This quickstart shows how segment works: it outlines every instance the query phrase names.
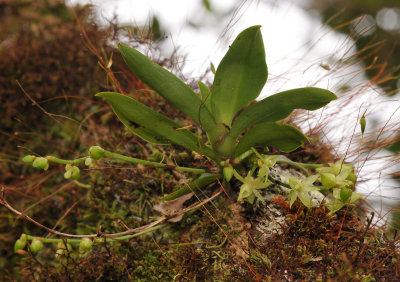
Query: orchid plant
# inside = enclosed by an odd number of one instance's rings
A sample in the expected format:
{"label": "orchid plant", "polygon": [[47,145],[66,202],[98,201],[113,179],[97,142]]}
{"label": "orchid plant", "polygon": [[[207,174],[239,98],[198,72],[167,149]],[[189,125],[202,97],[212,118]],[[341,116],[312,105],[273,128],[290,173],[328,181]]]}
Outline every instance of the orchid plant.
{"label": "orchid plant", "polygon": [[[114,153],[97,146],[90,147],[88,156],[73,160],[63,160],[53,156],[41,157],[30,155],[23,158],[24,162],[32,164],[36,168],[47,170],[50,162],[66,165],[64,178],[78,181],[80,174],[79,165],[93,166],[95,162],[105,157],[162,168],[189,172],[195,175],[201,175],[187,185],[164,197],[164,201],[174,200],[196,189],[214,182],[217,178],[229,183],[233,175],[241,183],[238,200],[253,203],[257,199],[264,201],[260,191],[272,185],[270,170],[276,163],[285,163],[307,171],[307,167],[300,163],[296,163],[277,155],[261,155],[252,147],[261,146],[272,146],[282,152],[292,152],[309,139],[296,127],[278,122],[289,116],[294,109],[317,110],[337,98],[333,93],[325,89],[310,87],[288,90],[267,97],[255,102],[267,80],[268,72],[260,26],[252,26],[241,32],[231,45],[215,72],[215,77],[211,89],[199,81],[199,93],[195,92],[177,77],[136,50],[124,44],[117,45],[129,69],[141,80],[165,99],[168,103],[188,116],[196,123],[195,128],[200,128],[205,134],[197,135],[177,122],[146,106],[128,95],[111,92],[99,92],[96,96],[105,99],[121,122],[133,133],[148,142],[161,145],[174,144],[202,155],[210,160],[221,173],[209,173],[204,169],[173,166],[134,158]],[[354,203],[360,196],[350,189],[355,180],[352,166],[343,164],[343,160],[326,167],[317,166],[317,173],[302,180],[291,178],[286,186],[291,189],[288,196],[291,206],[298,198],[307,208],[312,206],[309,192],[319,190],[332,191],[333,199],[328,207],[335,212],[347,203]],[[252,154],[257,154],[257,159],[245,177],[238,172],[238,166]],[[27,238],[32,241],[34,237],[21,236],[16,245],[16,251],[24,249]],[[90,250],[91,242],[80,240],[82,249]],[[31,248],[40,249],[41,245],[33,240]],[[312,185],[318,180],[323,186]],[[257,176],[252,175],[257,171]]]}

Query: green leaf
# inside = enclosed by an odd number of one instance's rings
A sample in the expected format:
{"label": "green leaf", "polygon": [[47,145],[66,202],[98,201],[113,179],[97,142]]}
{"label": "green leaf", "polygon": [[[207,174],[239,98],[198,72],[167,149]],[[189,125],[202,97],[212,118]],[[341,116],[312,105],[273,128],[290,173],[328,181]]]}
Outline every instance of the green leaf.
{"label": "green leaf", "polygon": [[[132,72],[140,79],[168,101],[171,105],[180,110],[201,125],[208,132],[212,134],[214,128],[216,124],[213,117],[206,107],[203,107],[201,101],[189,86],[188,86],[177,77],[170,72],[154,62],[138,51],[123,44],[118,44],[118,47],[126,63]],[[212,136],[216,139],[219,136]]]}
{"label": "green leaf", "polygon": [[120,112],[119,112],[117,108],[113,107],[112,108],[113,110],[119,119],[131,132],[140,137],[148,142],[161,145],[165,145],[171,143],[169,140],[157,134],[149,129],[143,127],[138,125],[135,126],[133,123],[126,119],[124,115]]}
{"label": "green leaf", "polygon": [[162,201],[169,201],[174,200],[182,196],[194,191],[207,185],[213,182],[217,179],[218,175],[216,175],[208,173],[204,173],[198,178],[185,186],[166,196],[162,198]]}
{"label": "green leaf", "polygon": [[232,126],[230,134],[233,138],[237,138],[244,130],[254,125],[265,122],[272,122],[284,119],[295,109],[315,110],[324,106],[333,100],[337,99],[336,95],[329,91],[324,89],[311,87],[302,88],[294,89],[282,92],[269,96],[245,109],[238,117]]}
{"label": "green leaf", "polygon": [[209,111],[211,111],[211,92],[209,88],[203,83],[200,81],[198,81],[198,84],[200,91],[202,103],[206,106]]}
{"label": "green leaf", "polygon": [[223,123],[230,126],[233,118],[240,109],[258,97],[267,79],[268,73],[265,58],[265,52],[261,33],[260,26],[253,26],[243,31],[238,35],[219,65],[216,72],[213,87],[211,99],[212,111],[218,123]]}
{"label": "green leaf", "polygon": [[192,133],[186,130],[176,130],[182,126],[159,113],[156,112],[137,101],[127,96],[121,94],[109,92],[95,94],[106,99],[106,100],[117,114],[120,119],[121,117],[124,124],[130,121],[130,127],[139,125],[146,128],[146,134],[151,134],[153,131],[156,135],[152,137],[157,139],[157,136],[161,136],[162,138],[170,140],[174,144],[180,145],[188,149],[208,156],[213,159],[216,159],[215,153]]}
{"label": "green leaf", "polygon": [[252,147],[259,145],[269,145],[274,147],[283,152],[288,152],[292,151],[296,149],[300,146],[306,141],[308,141],[307,137],[301,132],[293,126],[271,122],[265,122],[257,125],[251,129],[242,137],[237,146],[235,152],[235,156],[238,156],[248,150]]}

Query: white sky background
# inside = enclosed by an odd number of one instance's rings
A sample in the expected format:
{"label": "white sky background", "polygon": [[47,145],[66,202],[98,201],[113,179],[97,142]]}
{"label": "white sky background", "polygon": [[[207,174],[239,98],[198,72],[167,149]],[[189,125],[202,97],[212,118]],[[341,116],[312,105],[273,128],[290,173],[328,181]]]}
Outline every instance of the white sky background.
{"label": "white sky background", "polygon": [[[211,5],[218,15],[210,14],[202,5],[201,0],[153,0],[149,1],[127,0],[68,0],[69,4],[84,3],[91,3],[96,6],[100,19],[109,19],[117,14],[119,22],[142,26],[148,24],[153,14],[157,17],[162,27],[169,32],[167,39],[162,42],[161,49],[166,56],[178,46],[181,54],[187,55],[182,74],[186,77],[196,78],[202,76],[212,61],[216,67],[227,50],[228,46],[240,31],[252,25],[262,25],[262,30],[266,52],[266,57],[269,70],[269,79],[260,96],[267,96],[280,91],[301,87],[316,86],[334,91],[346,84],[358,89],[362,94],[351,101],[342,99],[332,102],[328,108],[322,111],[312,112],[317,117],[312,122],[317,123],[327,114],[341,110],[335,121],[323,128],[327,138],[334,146],[338,156],[346,154],[355,125],[357,134],[359,130],[357,115],[367,109],[367,127],[373,123],[379,128],[395,113],[391,120],[400,120],[400,110],[395,112],[400,105],[399,98],[388,100],[378,88],[369,87],[359,65],[336,63],[342,59],[350,58],[354,54],[353,42],[345,35],[334,32],[322,24],[317,13],[306,12],[300,5],[307,6],[307,0],[275,0],[257,1],[211,0]],[[398,183],[380,176],[380,172],[388,172],[395,167],[388,168],[386,161],[372,160],[365,164],[360,173],[360,179],[374,179],[358,185],[358,190],[366,194],[371,193],[368,198],[375,201],[379,199],[391,205],[397,202],[393,199],[399,200],[399,191],[392,192]],[[234,18],[225,15],[230,13],[232,7],[238,7],[243,3]],[[352,143],[353,153],[359,142],[359,138],[355,137]],[[187,24],[190,22],[202,24],[196,28]],[[354,156],[349,156],[348,160],[356,164]],[[376,157],[380,157],[388,154],[380,151]],[[380,204],[375,203],[374,208],[380,211]],[[323,69],[321,65],[329,66],[330,70]],[[361,156],[360,168],[363,163],[363,156]]]}

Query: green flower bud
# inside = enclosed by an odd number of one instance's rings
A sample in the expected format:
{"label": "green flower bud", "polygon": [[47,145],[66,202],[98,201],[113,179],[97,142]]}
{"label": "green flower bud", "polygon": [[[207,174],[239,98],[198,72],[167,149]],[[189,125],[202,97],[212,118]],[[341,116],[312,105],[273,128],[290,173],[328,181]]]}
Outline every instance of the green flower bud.
{"label": "green flower bud", "polygon": [[90,157],[94,159],[94,160],[98,160],[102,158],[104,155],[104,149],[100,148],[102,147],[97,146],[93,146],[89,148],[89,153]]}
{"label": "green flower bud", "polygon": [[327,188],[329,189],[335,186],[336,184],[336,178],[334,174],[330,173],[321,173],[320,178],[321,183]]}
{"label": "green flower bud", "polygon": [[34,162],[34,161],[36,158],[36,156],[32,155],[28,155],[26,156],[21,159],[21,160],[26,163],[30,163]]}
{"label": "green flower bud", "polygon": [[80,171],[78,167],[76,166],[69,166],[68,170],[64,173],[64,177],[67,179],[76,180],[80,178]]}
{"label": "green flower bud", "polygon": [[19,239],[26,242],[28,238],[26,234],[23,233],[23,235],[22,233]]}
{"label": "green flower bud", "polygon": [[15,242],[14,247],[14,251],[16,254],[19,250],[23,250],[25,247],[27,243],[26,240],[24,241],[20,239],[19,239]]}
{"label": "green flower bud", "polygon": [[90,165],[91,167],[93,163],[93,159],[89,157],[85,159],[85,165],[90,167]]}
{"label": "green flower bud", "polygon": [[346,203],[350,198],[352,194],[352,190],[348,188],[342,188],[340,191],[340,199],[342,203]]}
{"label": "green flower bud", "polygon": [[92,250],[93,242],[90,238],[83,238],[82,240],[81,238],[80,245],[80,250],[83,252],[87,252]]}
{"label": "green flower bud", "polygon": [[33,239],[30,245],[30,248],[33,253],[36,253],[42,250],[43,246],[43,244],[41,240],[34,238],[36,239]]}
{"label": "green flower bud", "polygon": [[49,168],[49,163],[47,159],[42,157],[38,157],[40,158],[36,158],[33,162],[32,166],[35,168],[46,170]]}
{"label": "green flower bud", "polygon": [[352,173],[349,173],[348,177],[346,179],[352,182],[353,183],[357,182],[356,181],[356,176],[354,172],[350,172]]}
{"label": "green flower bud", "polygon": [[20,250],[24,249],[27,243],[27,236],[26,234],[22,234],[19,239],[15,242],[14,249],[15,253],[16,252]]}
{"label": "green flower bud", "polygon": [[233,175],[233,170],[234,170],[232,166],[227,166],[229,167],[224,167],[223,170],[223,174],[226,181],[229,182],[231,179]]}

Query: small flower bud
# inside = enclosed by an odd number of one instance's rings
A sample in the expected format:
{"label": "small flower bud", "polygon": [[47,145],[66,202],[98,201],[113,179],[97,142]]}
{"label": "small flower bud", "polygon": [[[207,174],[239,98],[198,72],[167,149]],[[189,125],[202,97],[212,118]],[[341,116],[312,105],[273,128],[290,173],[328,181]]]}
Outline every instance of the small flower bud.
{"label": "small flower bud", "polygon": [[100,148],[102,147],[97,146],[93,146],[89,148],[89,153],[90,157],[94,159],[94,160],[98,160],[102,158],[104,155],[104,149]]}
{"label": "small flower bud", "polygon": [[233,170],[234,170],[232,166],[226,166],[228,167],[224,167],[223,170],[223,174],[226,181],[229,182],[231,179],[233,175]]}
{"label": "small flower bud", "polygon": [[23,233],[23,235],[22,233],[19,239],[20,240],[26,242],[28,238],[26,234]]}
{"label": "small flower bud", "polygon": [[71,178],[71,174],[72,174],[71,170],[67,170],[64,174],[64,178],[66,179],[70,179]]}
{"label": "small flower bud", "polygon": [[77,180],[80,178],[80,171],[78,167],[76,166],[70,166],[66,172],[65,171],[64,176],[66,179]]}
{"label": "small flower bud", "polygon": [[41,240],[34,238],[36,239],[33,239],[30,245],[30,248],[33,253],[36,253],[42,250],[43,246],[43,244]]}
{"label": "small flower bud", "polygon": [[42,157],[38,157],[40,158],[36,158],[33,162],[32,166],[35,168],[46,170],[49,168],[49,163],[47,159]]}
{"label": "small flower bud", "polygon": [[349,173],[349,174],[346,179],[352,182],[353,183],[357,182],[356,181],[356,176],[354,172],[353,172]]}
{"label": "small flower bud", "polygon": [[352,190],[348,188],[342,188],[340,191],[340,199],[342,203],[346,203],[350,198],[352,194]]}
{"label": "small flower bud", "polygon": [[33,162],[36,158],[36,156],[32,155],[28,155],[24,157],[21,159],[21,160],[26,163],[33,163]]}
{"label": "small flower bud", "polygon": [[87,252],[92,250],[93,242],[91,239],[87,238],[83,238],[82,240],[81,238],[80,245],[80,250],[83,252]]}
{"label": "small flower bud", "polygon": [[93,165],[93,159],[89,157],[85,159],[85,165],[90,167],[91,166]]}
{"label": "small flower bud", "polygon": [[27,242],[20,239],[19,239],[15,242],[14,247],[14,251],[16,254],[19,250],[23,250],[25,247]]}
{"label": "small flower bud", "polygon": [[330,173],[322,173],[320,176],[320,180],[321,182],[325,187],[329,189],[335,186],[336,184],[336,178],[334,174]]}

